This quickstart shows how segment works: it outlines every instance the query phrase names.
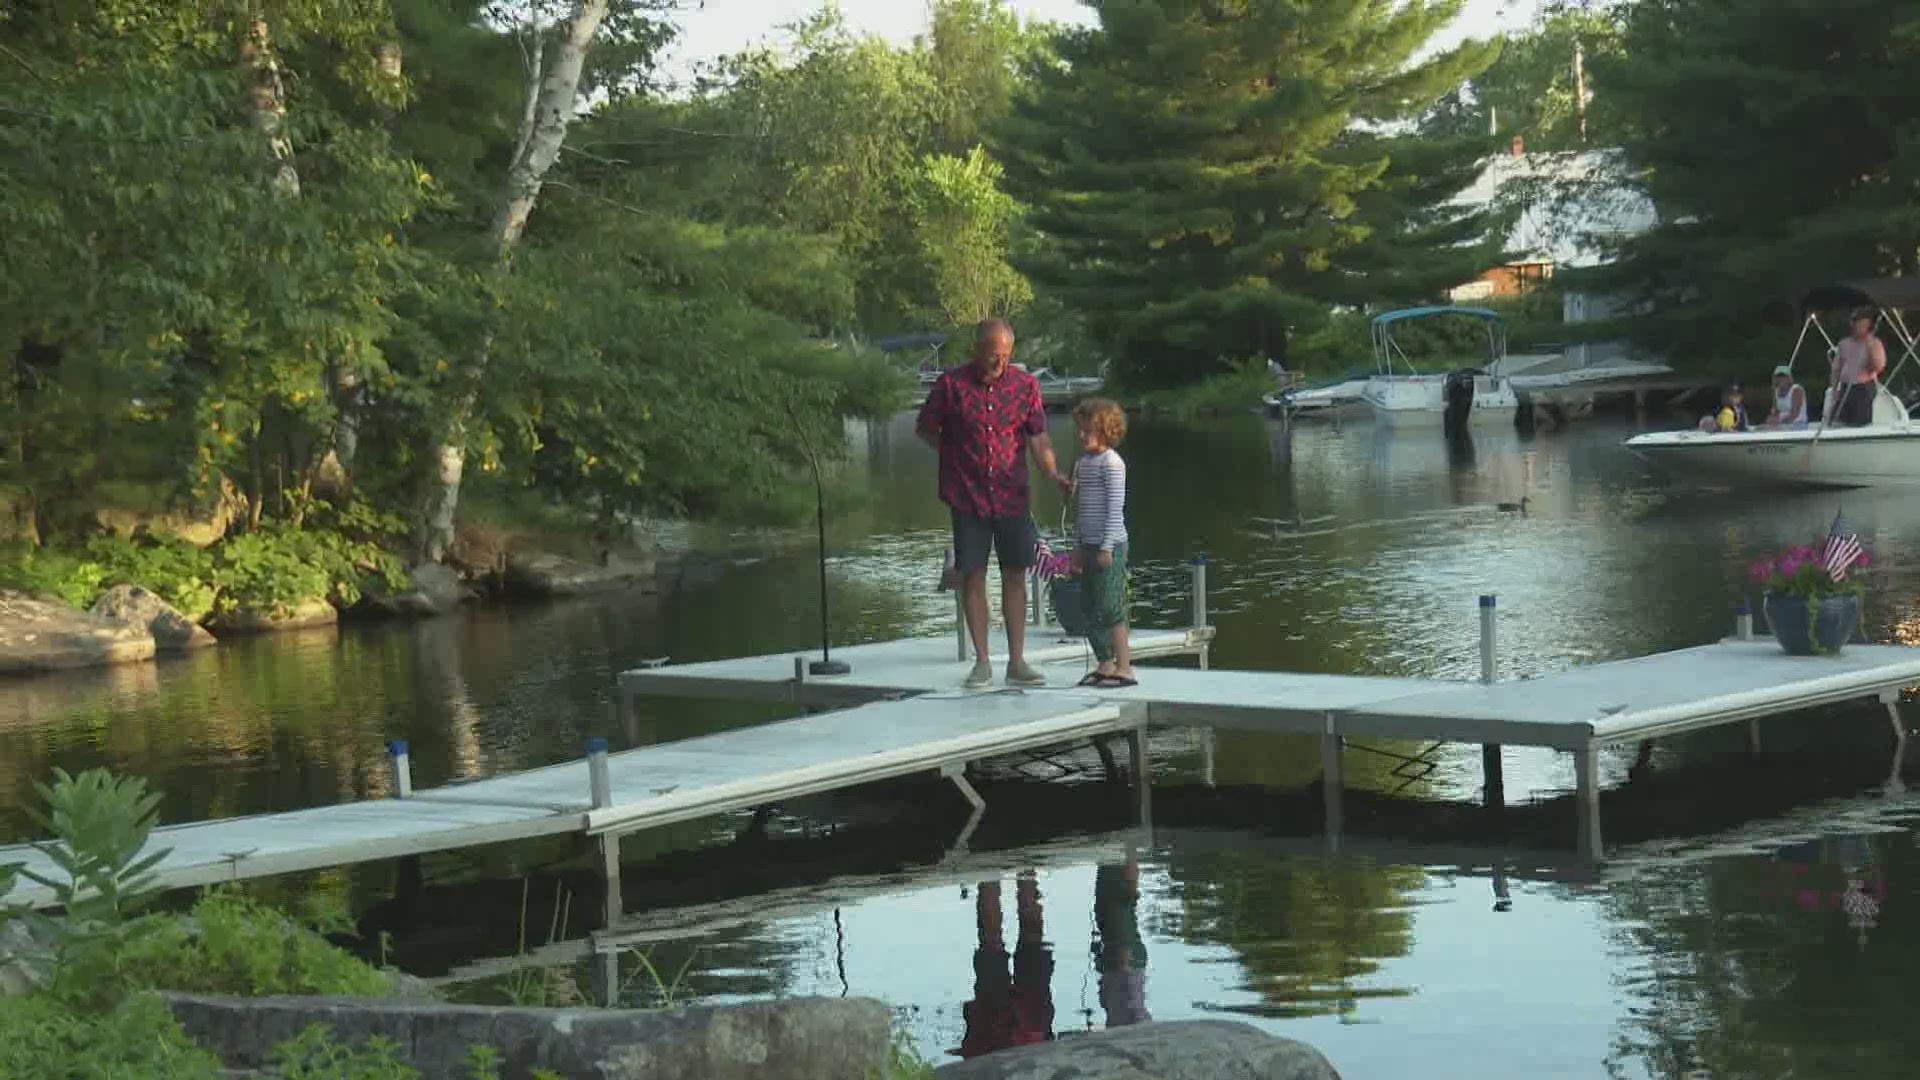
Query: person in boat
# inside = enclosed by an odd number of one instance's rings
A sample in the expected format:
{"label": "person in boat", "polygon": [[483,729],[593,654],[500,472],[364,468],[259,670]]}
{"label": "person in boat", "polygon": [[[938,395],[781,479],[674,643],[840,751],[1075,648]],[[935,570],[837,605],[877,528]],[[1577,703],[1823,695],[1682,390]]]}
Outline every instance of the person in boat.
{"label": "person in boat", "polygon": [[1702,432],[1743,432],[1751,430],[1744,404],[1744,390],[1739,382],[1731,382],[1723,391],[1721,406],[1716,412],[1702,418],[1698,426]]}
{"label": "person in boat", "polygon": [[1773,371],[1774,400],[1772,409],[1762,426],[1771,429],[1801,430],[1808,426],[1808,413],[1805,389],[1793,380],[1791,366],[1779,365]]}
{"label": "person in boat", "polygon": [[1831,362],[1833,397],[1831,422],[1851,426],[1868,426],[1871,422],[1878,379],[1888,364],[1884,345],[1874,333],[1875,315],[1871,310],[1855,310],[1851,317],[1851,334],[1836,347]]}

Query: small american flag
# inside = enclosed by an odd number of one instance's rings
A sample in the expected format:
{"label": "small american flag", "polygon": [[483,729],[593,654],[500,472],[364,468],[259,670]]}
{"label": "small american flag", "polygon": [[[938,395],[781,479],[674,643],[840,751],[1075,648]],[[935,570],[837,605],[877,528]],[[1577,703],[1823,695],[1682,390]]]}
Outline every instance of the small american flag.
{"label": "small american flag", "polygon": [[1863,549],[1855,534],[1842,515],[1837,513],[1828,536],[1821,546],[1818,557],[1821,564],[1836,583],[1845,581],[1848,569],[1860,558]]}

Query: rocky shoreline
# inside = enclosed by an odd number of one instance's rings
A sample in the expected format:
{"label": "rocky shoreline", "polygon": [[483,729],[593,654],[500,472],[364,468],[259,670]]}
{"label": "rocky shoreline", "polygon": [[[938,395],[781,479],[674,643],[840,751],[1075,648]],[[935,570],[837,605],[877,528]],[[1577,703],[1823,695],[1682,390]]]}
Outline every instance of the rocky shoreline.
{"label": "rocky shoreline", "polygon": [[52,596],[0,589],[0,678],[144,662],[162,654],[182,653],[216,645],[221,638],[332,626],[345,619],[428,618],[456,612],[468,604],[490,601],[549,600],[637,588],[655,589],[666,559],[658,553],[611,553],[602,561],[585,562],[548,553],[530,552],[508,556],[486,576],[470,579],[447,565],[425,565],[409,571],[410,589],[396,594],[369,594],[344,611],[323,598],[310,598],[279,611],[237,610],[210,616],[205,625],[197,624],[138,583],[117,583],[88,610],[77,609]]}

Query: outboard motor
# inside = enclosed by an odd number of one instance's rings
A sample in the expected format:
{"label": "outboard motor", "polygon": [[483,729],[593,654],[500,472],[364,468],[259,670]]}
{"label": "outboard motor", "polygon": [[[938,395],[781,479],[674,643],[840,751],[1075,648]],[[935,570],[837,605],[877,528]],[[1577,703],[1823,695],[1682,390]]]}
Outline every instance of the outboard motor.
{"label": "outboard motor", "polygon": [[1449,373],[1443,382],[1444,418],[1445,430],[1450,433],[1465,431],[1473,405],[1476,373],[1468,368]]}

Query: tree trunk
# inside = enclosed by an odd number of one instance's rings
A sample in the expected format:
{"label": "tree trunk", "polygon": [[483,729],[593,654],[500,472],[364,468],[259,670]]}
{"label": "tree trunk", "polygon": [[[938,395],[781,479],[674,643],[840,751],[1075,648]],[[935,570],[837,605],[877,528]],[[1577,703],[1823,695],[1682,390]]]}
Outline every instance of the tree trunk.
{"label": "tree trunk", "polygon": [[273,187],[276,193],[288,197],[298,196],[301,183],[294,165],[291,142],[286,133],[285,91],[270,26],[261,12],[255,10],[249,14],[246,34],[240,46],[240,56],[246,71],[253,123],[265,143],[270,161],[274,167]]}
{"label": "tree trunk", "polygon": [[[545,45],[536,43],[543,62],[530,65],[527,103],[502,199],[490,229],[497,273],[503,276],[510,270],[512,254],[535,207],[545,176],[558,158],[575,105],[588,51],[608,11],[608,0],[580,0],[569,17],[557,25],[551,64],[544,63]],[[431,470],[416,537],[416,557],[421,561],[441,561],[452,542],[468,435],[477,395],[489,361],[493,332],[484,332],[465,371],[461,373],[455,386],[451,414],[441,436],[428,455]]]}
{"label": "tree trunk", "polygon": [[[330,499],[343,503],[351,497],[363,410],[366,403],[366,387],[359,372],[330,367],[328,378],[329,392],[337,414],[329,445],[309,475],[309,482]],[[403,54],[401,42],[395,40],[381,43],[375,50],[376,64],[381,74],[397,83],[403,74]],[[382,109],[387,119],[397,110]]]}

